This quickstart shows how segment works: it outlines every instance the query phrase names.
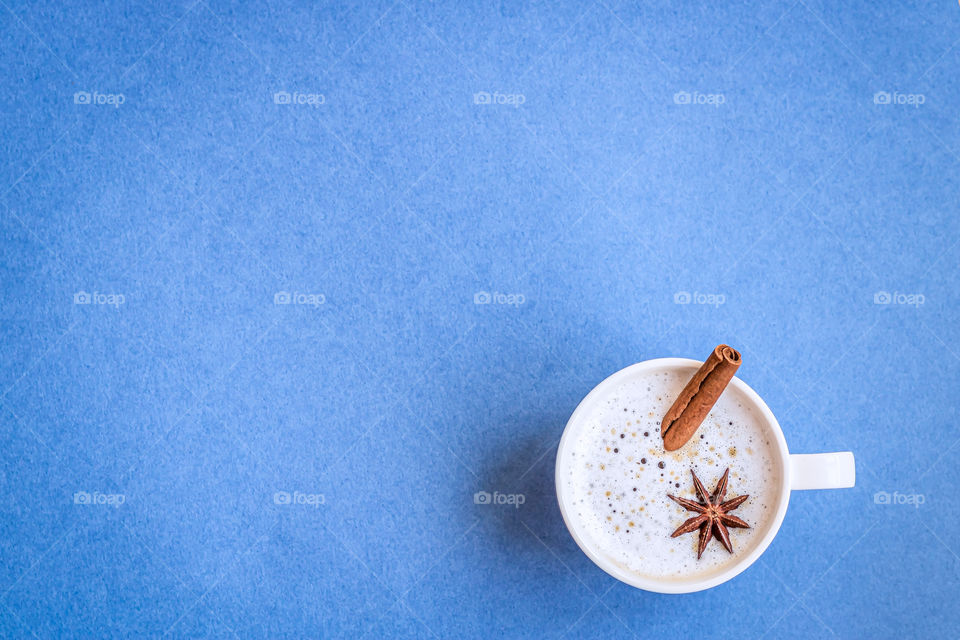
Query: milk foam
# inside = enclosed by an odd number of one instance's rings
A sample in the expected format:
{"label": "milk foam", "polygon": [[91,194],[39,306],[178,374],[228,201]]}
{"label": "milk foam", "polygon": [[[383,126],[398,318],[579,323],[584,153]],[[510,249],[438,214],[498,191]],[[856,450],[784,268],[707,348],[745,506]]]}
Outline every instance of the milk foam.
{"label": "milk foam", "polygon": [[[570,444],[565,449],[562,469],[569,514],[580,536],[598,553],[621,568],[640,575],[660,579],[700,577],[719,571],[736,562],[758,542],[775,511],[781,479],[773,435],[763,428],[763,422],[743,393],[729,386],[692,439],[678,451],[665,452],[659,430],[660,421],[694,372],[668,370],[639,373],[611,388],[575,426]],[[671,532],[693,515],[667,498],[667,493],[697,501],[691,475],[692,468],[710,493],[727,467],[730,471],[726,500],[746,493],[751,497],[731,513],[751,524],[751,529],[729,529],[734,553],[730,555],[718,540],[712,539],[700,560],[696,556],[697,532],[671,538]]]}

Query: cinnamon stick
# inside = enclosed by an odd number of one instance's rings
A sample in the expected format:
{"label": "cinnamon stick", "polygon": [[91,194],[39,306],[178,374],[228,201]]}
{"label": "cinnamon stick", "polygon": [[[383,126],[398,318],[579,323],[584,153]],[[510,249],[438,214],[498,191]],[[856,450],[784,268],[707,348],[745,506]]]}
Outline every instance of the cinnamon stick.
{"label": "cinnamon stick", "polygon": [[661,424],[661,431],[666,451],[672,451],[680,448],[693,436],[735,374],[741,362],[741,354],[728,345],[720,344],[715,349],[684,388],[669,410],[665,414]]}

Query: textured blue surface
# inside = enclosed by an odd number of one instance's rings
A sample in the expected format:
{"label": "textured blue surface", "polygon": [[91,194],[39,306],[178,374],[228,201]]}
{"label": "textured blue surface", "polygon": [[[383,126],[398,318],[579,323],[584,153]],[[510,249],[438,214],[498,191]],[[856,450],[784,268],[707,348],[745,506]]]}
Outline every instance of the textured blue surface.
{"label": "textured blue surface", "polygon": [[[960,7],[955,3],[724,3],[416,3],[406,0],[326,6],[294,2],[246,4],[212,0],[143,4],[1,0],[0,117],[0,354],[0,635],[7,637],[687,637],[955,637],[960,584],[958,481],[960,194]],[[595,383],[624,366],[653,356],[703,357],[720,341],[744,352],[740,375],[767,400],[795,452],[854,449],[859,464],[856,490],[795,494],[780,534],[758,564],[724,586],[689,596],[655,596],[618,583],[590,563],[564,529],[552,489],[554,452],[567,416]],[[525,495],[521,508],[473,503],[477,491]]]}

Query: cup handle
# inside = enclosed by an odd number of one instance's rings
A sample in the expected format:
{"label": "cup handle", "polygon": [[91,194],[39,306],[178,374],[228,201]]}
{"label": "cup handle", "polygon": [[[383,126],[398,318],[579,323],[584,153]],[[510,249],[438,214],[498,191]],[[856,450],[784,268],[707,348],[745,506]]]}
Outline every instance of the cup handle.
{"label": "cup handle", "polygon": [[792,475],[791,490],[798,490],[849,488],[855,486],[855,464],[852,452],[843,452],[812,454],[790,454],[790,462]]}

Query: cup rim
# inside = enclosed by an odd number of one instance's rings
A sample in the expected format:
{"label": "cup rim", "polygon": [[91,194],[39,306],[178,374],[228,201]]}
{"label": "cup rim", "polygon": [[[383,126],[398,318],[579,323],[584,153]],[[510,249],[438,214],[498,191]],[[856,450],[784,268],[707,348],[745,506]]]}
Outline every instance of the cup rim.
{"label": "cup rim", "polygon": [[593,400],[622,379],[648,370],[679,367],[691,369],[691,374],[704,363],[692,359],[671,357],[645,360],[617,371],[596,385],[580,402],[567,422],[558,447],[555,468],[555,483],[558,502],[565,525],[578,546],[597,566],[616,579],[643,590],[660,593],[676,594],[696,592],[718,586],[743,572],[761,556],[779,531],[789,503],[791,480],[791,468],[788,448],[781,428],[772,412],[759,395],[748,385],[736,376],[728,383],[741,392],[752,402],[766,422],[766,426],[773,434],[781,467],[781,483],[775,512],[764,535],[741,560],[720,572],[701,579],[689,580],[666,579],[660,580],[635,574],[622,569],[603,557],[579,535],[565,503],[566,493],[561,481],[564,453],[571,440],[570,435]]}

